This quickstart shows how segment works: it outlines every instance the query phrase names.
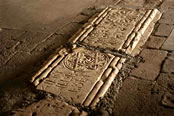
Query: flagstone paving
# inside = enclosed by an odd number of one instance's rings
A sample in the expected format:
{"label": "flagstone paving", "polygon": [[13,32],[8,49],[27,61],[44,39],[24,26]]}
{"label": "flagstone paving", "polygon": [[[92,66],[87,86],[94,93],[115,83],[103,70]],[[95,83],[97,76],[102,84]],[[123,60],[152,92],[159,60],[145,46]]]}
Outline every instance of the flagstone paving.
{"label": "flagstone paving", "polygon": [[163,71],[163,72],[174,73],[174,53],[172,53],[174,52],[170,53],[164,63],[162,71]]}
{"label": "flagstone paving", "polygon": [[173,116],[173,109],[167,109],[160,105],[159,101],[161,101],[161,97],[163,94],[161,89],[160,92],[161,93],[157,93],[151,94],[151,90],[153,87],[153,82],[145,80],[137,79],[138,78],[129,77],[123,84],[122,88],[117,98],[113,111],[114,116],[127,116],[125,115],[132,116],[137,116],[142,114],[142,115],[146,116],[150,115],[151,116],[157,116],[155,115],[161,116],[165,116],[163,115],[169,116]]}
{"label": "flagstone paving", "polygon": [[167,40],[165,42],[162,47],[162,49],[169,50],[169,51],[173,51],[174,49],[174,31],[173,29],[170,35],[171,36],[168,36]]}
{"label": "flagstone paving", "polygon": [[166,37],[150,36],[149,41],[147,41],[146,46],[148,48],[159,49],[163,44],[166,40]]}
{"label": "flagstone paving", "polygon": [[[59,21],[54,25],[49,17],[43,20],[40,20],[42,24],[30,25],[26,26],[27,21],[24,17],[25,22],[14,25],[10,22],[5,28],[0,29],[0,37],[4,40],[0,44],[4,47],[0,51],[2,53],[0,57],[0,65],[2,81],[10,75],[18,76],[24,72],[21,82],[22,86],[14,82],[6,85],[6,87],[10,86],[14,86],[12,90],[7,91],[5,87],[0,88],[0,103],[0,108],[3,116],[12,110],[11,115],[22,115],[37,116],[41,115],[80,116],[104,116],[117,115],[121,116],[144,115],[157,116],[168,115],[172,116],[174,113],[173,70],[173,31],[173,6],[174,2],[171,0],[160,0],[148,1],[143,0],[137,1],[123,0],[119,2],[114,2],[121,6],[107,7],[103,6],[95,7],[104,3],[110,4],[110,1],[95,1],[91,0],[87,5],[80,4],[80,9],[73,11],[72,15],[66,14],[69,9],[64,10],[67,17]],[[153,8],[158,7],[163,13],[161,20],[161,14],[157,9],[147,10],[143,8]],[[23,82],[29,80],[32,82],[24,87]],[[21,95],[27,91],[28,86],[32,88],[28,94]],[[95,6],[82,11],[86,7],[91,5],[91,2]],[[61,23],[59,28],[55,28],[60,21],[65,23]],[[25,12],[28,7],[27,4],[23,7]],[[16,1],[10,8],[17,6]],[[34,6],[37,8],[43,1]],[[27,12],[32,15],[31,9]],[[17,27],[12,29],[7,29],[10,27]],[[5,102],[12,105],[4,105]],[[52,8],[45,13],[48,14]],[[40,19],[34,16],[33,19]],[[44,5],[38,9],[43,9]],[[16,16],[14,21],[18,21]],[[33,24],[37,20],[32,20]],[[7,6],[10,5],[7,1]],[[56,18],[57,15],[51,18]],[[21,98],[25,100],[20,101]],[[89,19],[93,14],[94,16]],[[40,16],[44,16],[42,13]],[[6,36],[8,39],[6,42]],[[79,14],[80,11],[83,13]],[[20,99],[15,101],[15,99]]]}
{"label": "flagstone paving", "polygon": [[137,69],[136,67],[133,71],[132,69],[131,75],[137,77],[147,80],[155,80],[159,73],[161,68],[162,63],[166,57],[167,56],[167,52],[166,51],[154,50],[145,49],[141,52],[140,56],[143,58],[144,62],[138,64],[137,67]]}
{"label": "flagstone paving", "polygon": [[171,32],[173,28],[173,25],[164,24],[160,24],[158,28],[156,33],[155,34],[155,35],[160,36],[168,36]]}

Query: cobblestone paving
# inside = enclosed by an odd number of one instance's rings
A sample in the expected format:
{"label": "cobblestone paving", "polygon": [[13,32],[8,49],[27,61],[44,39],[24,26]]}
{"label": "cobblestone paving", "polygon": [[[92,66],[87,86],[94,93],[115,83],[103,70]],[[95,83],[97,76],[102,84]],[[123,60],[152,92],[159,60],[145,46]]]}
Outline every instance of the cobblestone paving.
{"label": "cobblestone paving", "polygon": [[[120,15],[121,19],[137,16],[133,22],[128,25],[122,25],[126,28],[122,30],[114,30],[114,27],[106,31],[112,25],[119,25],[118,22],[114,22],[111,16],[103,19],[109,10],[104,12],[101,16],[103,21],[98,24],[99,18],[93,23],[94,17],[88,21],[88,25],[82,26],[92,15],[101,10],[100,7],[93,7],[85,10],[63,26],[55,31],[33,31],[30,25],[28,30],[18,29],[2,28],[0,31],[1,44],[0,55],[0,80],[1,84],[0,103],[0,111],[2,111],[2,115],[7,115],[9,111],[13,110],[12,115],[20,115],[37,116],[41,115],[70,116],[85,116],[89,115],[102,116],[116,115],[123,116],[137,116],[141,114],[145,116],[153,116],[174,115],[174,93],[173,89],[174,79],[174,61],[173,42],[174,44],[173,34],[174,30],[173,25],[174,2],[171,0],[166,0],[161,4],[161,0],[147,1],[143,0],[137,1],[122,0],[119,4],[123,9],[132,8],[141,8],[139,7],[151,8],[158,6],[163,13],[162,17],[155,26],[155,23],[161,14],[153,15],[148,14],[147,10],[137,10],[128,17]],[[30,84],[24,84],[25,80],[28,82],[33,74],[35,74],[32,80],[37,90]],[[100,1],[96,0],[94,5],[110,4],[110,1]],[[113,39],[111,34],[119,32],[115,38],[121,38],[117,41],[113,41],[107,38],[107,36]],[[69,39],[79,28],[83,29],[69,40]],[[144,18],[152,23],[142,22],[143,17],[140,15],[147,16]],[[136,31],[137,24],[140,20],[140,30]],[[141,12],[139,17],[135,12]],[[56,53],[47,59],[54,51]],[[109,16],[114,14],[112,9]],[[40,67],[44,60],[47,61]],[[86,106],[92,105],[92,109]],[[157,11],[151,11],[152,14]],[[50,26],[53,30],[56,28]],[[84,29],[86,33],[82,33]],[[141,33],[139,37],[137,33]],[[65,44],[65,48],[61,47]],[[67,41],[71,43],[66,44]],[[62,77],[59,79],[56,77]],[[118,74],[119,69],[120,73]]]}

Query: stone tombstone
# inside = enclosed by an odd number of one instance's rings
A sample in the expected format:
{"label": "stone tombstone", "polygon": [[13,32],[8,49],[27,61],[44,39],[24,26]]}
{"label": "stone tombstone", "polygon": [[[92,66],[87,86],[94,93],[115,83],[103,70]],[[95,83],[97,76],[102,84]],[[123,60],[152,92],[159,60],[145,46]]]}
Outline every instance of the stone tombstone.
{"label": "stone tombstone", "polygon": [[98,47],[103,48],[107,48],[119,50],[132,32],[138,22],[139,22],[146,12],[147,11],[140,9],[140,10],[124,8],[117,7],[119,8],[112,9],[108,14],[101,22],[102,23],[98,24],[96,28],[90,33],[88,37],[84,39],[84,42],[89,45]]}
{"label": "stone tombstone", "polygon": [[63,99],[70,101],[74,103],[78,103],[82,104],[96,83],[101,77],[104,71],[112,60],[112,56],[96,51],[93,51],[87,50],[83,48],[78,48],[73,51],[73,52],[68,54],[63,60],[49,75],[46,79],[37,86],[37,89],[52,93]]}

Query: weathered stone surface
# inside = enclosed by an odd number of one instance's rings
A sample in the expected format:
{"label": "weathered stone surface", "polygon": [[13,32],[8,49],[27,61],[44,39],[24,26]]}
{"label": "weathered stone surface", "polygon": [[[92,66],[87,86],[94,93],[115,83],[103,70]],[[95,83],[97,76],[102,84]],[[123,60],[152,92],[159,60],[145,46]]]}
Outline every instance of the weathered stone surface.
{"label": "weathered stone surface", "polygon": [[174,8],[174,1],[172,0],[166,0],[162,3],[161,8],[162,10],[166,10],[168,8]]}
{"label": "weathered stone surface", "polygon": [[144,60],[145,61],[138,64],[138,68],[134,68],[136,69],[132,70],[131,75],[141,78],[149,80],[155,80],[155,79],[158,75],[159,71],[160,73],[161,65],[163,61],[167,55],[167,52],[165,51],[155,50],[145,49],[141,52],[140,56],[143,57]]}
{"label": "weathered stone surface", "polygon": [[[168,9],[168,10],[164,12],[160,20],[159,19],[159,23],[168,24],[174,24],[174,18],[173,20],[174,14],[174,9]],[[174,2],[173,3],[174,5]]]}
{"label": "weathered stone surface", "polygon": [[174,93],[174,74],[161,73],[157,80],[157,84],[162,87],[162,88],[167,90],[169,92]]}
{"label": "weathered stone surface", "polygon": [[149,48],[153,48],[158,49],[162,46],[166,39],[165,37],[151,36],[150,37],[148,41],[147,40],[146,47]]}
{"label": "weathered stone surface", "polygon": [[135,8],[133,7],[138,8],[145,7],[149,8],[153,8],[161,3],[161,0],[120,0],[119,6],[120,5],[124,7],[132,7]]}
{"label": "weathered stone surface", "polygon": [[173,53],[171,54],[170,54],[166,60],[165,60],[162,71],[165,72],[173,73],[174,71],[174,53]]}
{"label": "weathered stone surface", "polygon": [[152,93],[152,91],[151,91],[154,85],[153,86],[153,82],[140,79],[132,78],[127,78],[124,82],[119,94],[118,93],[117,99],[115,102],[114,112],[114,116],[137,116],[141,115],[146,116],[157,116],[155,115],[162,116],[169,116],[174,114],[174,110],[172,109],[166,108],[158,104],[161,104],[161,99],[163,94],[159,93]]}
{"label": "weathered stone surface", "polygon": [[26,32],[24,30],[10,29],[2,28],[0,32],[1,40],[2,43],[4,39],[5,40],[20,40],[18,38],[23,34]]}
{"label": "weathered stone surface", "polygon": [[45,99],[46,100],[42,100],[27,107],[23,109],[19,109],[15,111],[12,112],[13,116],[69,116],[74,110],[78,110],[77,109],[63,102],[57,100]]}
{"label": "weathered stone surface", "polygon": [[0,68],[16,53],[15,47],[18,45],[19,45],[20,41],[19,43],[18,39],[24,32],[25,31],[10,29],[3,29],[5,28],[1,29],[0,34]]}
{"label": "weathered stone surface", "polygon": [[167,50],[172,51],[174,50],[174,31],[173,29],[171,33],[163,45],[162,48],[163,49]]}
{"label": "weathered stone surface", "polygon": [[101,77],[101,76],[111,61],[112,58],[109,55],[105,54],[95,51],[91,51],[81,48],[77,48],[79,49],[75,49],[72,53],[68,54],[60,64],[49,74],[48,78],[47,78],[37,86],[37,89],[46,91],[55,94],[63,99],[70,101],[74,103],[83,103],[85,99],[88,95],[96,83]]}
{"label": "weathered stone surface", "polygon": [[152,23],[150,25],[145,32],[143,36],[138,43],[135,48],[132,52],[131,55],[134,56],[138,55],[142,50],[143,48],[144,43],[145,44],[152,32],[154,28],[154,25],[156,24]]}
{"label": "weathered stone surface", "polygon": [[155,35],[162,36],[168,36],[171,32],[173,28],[173,26],[172,25],[164,24],[160,24],[155,34]]}
{"label": "weathered stone surface", "polygon": [[121,0],[119,4],[120,5],[132,6],[136,6],[139,7],[137,6],[142,7],[144,5],[145,1],[143,0]]}
{"label": "weathered stone surface", "polygon": [[45,59],[49,57],[47,56],[49,56],[58,48],[62,45],[64,45],[67,41],[68,39],[64,37],[61,35],[54,34],[52,35],[44,41],[40,42],[39,45],[36,46],[32,52],[32,54],[37,56],[38,57],[43,58],[41,59],[45,58]]}
{"label": "weathered stone surface", "polygon": [[108,48],[115,49],[119,50],[121,48],[128,36],[133,30],[136,24],[141,18],[145,13],[145,11],[141,10],[135,10],[123,8],[115,8],[117,9],[112,9],[109,13],[101,22],[89,35],[89,36],[84,39],[84,42],[92,46],[100,47],[101,48]]}
{"label": "weathered stone surface", "polygon": [[165,94],[162,99],[162,105],[163,105],[167,107],[174,108],[174,94],[172,94],[168,92],[166,93]]}
{"label": "weathered stone surface", "polygon": [[[34,0],[26,2],[22,1],[8,1],[8,3],[2,2],[0,3],[1,5],[0,9],[1,19],[0,25],[1,27],[12,28],[17,28],[34,31],[50,32],[52,33],[56,31],[57,29],[61,29],[64,25],[69,23],[72,22],[75,17],[83,11],[83,9],[91,7],[95,2],[96,4],[95,0],[86,0],[82,2],[77,1],[75,0],[63,2],[61,1],[57,1],[51,2],[48,0],[35,2]],[[19,6],[23,6],[22,8]]]}
{"label": "weathered stone surface", "polygon": [[49,34],[48,33],[34,32],[28,32],[24,33],[21,37],[18,38],[21,40],[21,44],[17,47],[17,50],[25,51],[29,52],[33,50],[37,45],[46,39],[46,38]]}
{"label": "weathered stone surface", "polygon": [[33,62],[34,64],[36,59],[37,60],[33,55],[32,57],[29,53],[23,52],[16,52],[13,57],[10,58],[6,64],[7,65],[5,65],[1,68],[0,69],[0,82],[3,82],[5,80],[11,79],[16,77],[20,75],[20,74],[24,74],[24,72],[29,72],[29,69],[33,66]]}
{"label": "weathered stone surface", "polygon": [[[82,24],[78,23],[74,21],[75,22],[70,23],[66,25],[62,28],[61,28],[60,32],[57,33],[61,33],[59,34],[63,35],[67,38],[69,38],[78,31],[78,29],[82,27]],[[81,19],[77,19],[75,20],[79,20]]]}

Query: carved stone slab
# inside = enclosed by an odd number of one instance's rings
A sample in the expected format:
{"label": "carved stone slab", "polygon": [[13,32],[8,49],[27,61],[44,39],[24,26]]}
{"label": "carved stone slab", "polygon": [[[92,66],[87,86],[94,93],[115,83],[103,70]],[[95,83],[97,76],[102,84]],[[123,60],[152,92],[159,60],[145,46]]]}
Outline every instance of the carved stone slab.
{"label": "carved stone slab", "polygon": [[56,100],[52,100],[46,99],[48,100],[42,100],[27,107],[23,109],[19,109],[15,111],[13,111],[13,116],[69,116],[74,110],[78,111],[77,109],[63,102]]}
{"label": "carved stone slab", "polygon": [[112,60],[111,56],[97,51],[93,51],[87,50],[83,48],[78,48],[73,51],[73,52],[68,54],[54,69],[45,80],[40,83],[37,87],[37,89],[42,90],[55,94],[60,97],[73,103],[80,103],[82,104],[85,99],[94,86],[96,82],[100,79],[104,71]]}
{"label": "carved stone slab", "polygon": [[136,25],[144,15],[146,13],[144,10],[140,10],[121,8],[114,8],[116,9],[112,9],[108,14],[97,26],[84,40],[83,42],[84,42],[89,45],[98,47],[103,48],[109,48],[119,50],[122,46],[128,37],[132,32]]}
{"label": "carved stone slab", "polygon": [[[152,31],[155,24],[159,19],[161,17],[161,13],[156,9],[149,10],[137,9],[119,8],[121,7],[113,8],[109,8],[107,7],[100,13],[94,17],[93,17],[73,36],[71,38],[68,43],[72,44],[71,48],[63,48],[61,49],[47,61],[45,65],[34,75],[32,79],[32,83],[39,89],[56,95],[63,100],[66,101],[77,104],[79,103],[86,106],[95,106],[105,94],[125,62],[127,58],[123,58],[120,56],[114,56],[112,49],[124,51],[126,54],[133,55],[138,49],[142,45],[136,45],[145,37],[144,42],[149,37]],[[103,51],[104,49],[107,51]],[[100,50],[100,52],[96,50]],[[77,48],[82,47],[84,48]]]}

